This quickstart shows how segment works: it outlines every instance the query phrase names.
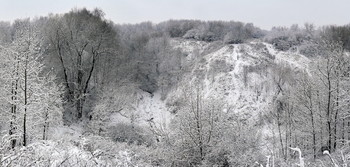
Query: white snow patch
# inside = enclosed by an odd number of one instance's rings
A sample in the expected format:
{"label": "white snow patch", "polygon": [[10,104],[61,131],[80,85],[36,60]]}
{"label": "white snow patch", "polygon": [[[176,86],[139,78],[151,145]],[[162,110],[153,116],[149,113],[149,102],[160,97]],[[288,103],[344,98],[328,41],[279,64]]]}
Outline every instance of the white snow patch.
{"label": "white snow patch", "polygon": [[133,105],[135,106],[131,109],[120,112],[123,114],[116,113],[111,116],[111,124],[122,123],[120,122],[127,123],[132,123],[132,118],[133,120],[134,118],[133,123],[143,126],[148,127],[151,120],[155,123],[157,127],[160,127],[166,129],[168,128],[173,115],[171,114],[166,106],[165,101],[161,100],[161,96],[160,92],[156,92],[152,95],[146,92],[139,92],[138,99],[138,101]]}

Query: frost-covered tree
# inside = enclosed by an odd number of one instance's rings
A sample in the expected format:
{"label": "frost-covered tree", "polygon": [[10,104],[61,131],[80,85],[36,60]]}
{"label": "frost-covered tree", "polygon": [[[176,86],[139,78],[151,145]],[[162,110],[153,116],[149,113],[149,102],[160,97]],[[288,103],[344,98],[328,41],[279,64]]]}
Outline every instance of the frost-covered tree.
{"label": "frost-covered tree", "polygon": [[20,20],[14,23],[15,31],[14,39],[10,48],[15,51],[18,55],[18,84],[20,88],[19,94],[20,106],[19,104],[20,114],[20,120],[23,145],[26,146],[28,139],[27,140],[28,132],[28,119],[32,115],[36,108],[34,104],[39,102],[35,101],[41,96],[37,93],[40,92],[41,87],[38,83],[42,82],[39,74],[41,71],[42,66],[37,60],[40,56],[41,53],[40,42],[36,35],[37,33],[34,27],[31,25],[29,20]]}
{"label": "frost-covered tree", "polygon": [[16,145],[18,136],[17,132],[17,119],[18,103],[19,95],[18,97],[19,85],[19,68],[18,53],[15,51],[5,46],[1,46],[0,50],[1,62],[0,69],[1,67],[0,74],[0,82],[2,86],[0,89],[1,97],[1,112],[0,112],[2,120],[2,126],[8,128],[9,135],[11,139],[11,146],[13,149]]}
{"label": "frost-covered tree", "polygon": [[[323,114],[318,110],[319,108],[319,103],[317,103],[317,90],[316,92],[317,86],[316,88],[314,82],[313,78],[306,73],[302,73],[301,75],[297,77],[296,89],[294,94],[295,96],[295,100],[298,105],[298,108],[300,115],[305,115],[306,119],[304,124],[303,122],[304,127],[308,127],[303,131],[310,133],[312,137],[312,152],[314,160],[316,159],[317,153],[317,149],[319,145],[318,142],[319,139],[317,139],[318,135],[317,132],[322,130],[322,128],[318,128],[318,127],[322,127],[322,125],[317,124],[318,115],[319,115]],[[311,126],[311,131],[306,129],[310,129]]]}
{"label": "frost-covered tree", "polygon": [[40,93],[40,108],[38,108],[41,112],[37,115],[38,119],[36,126],[37,131],[42,132],[42,140],[47,140],[49,135],[50,130],[49,132],[50,127],[55,127],[59,126],[63,124],[62,119],[63,115],[63,105],[62,96],[63,94],[62,87],[56,84],[55,79],[56,78],[49,74],[46,74],[48,75],[44,78],[44,82]]}
{"label": "frost-covered tree", "polygon": [[291,141],[293,130],[293,126],[294,106],[292,96],[291,88],[294,83],[294,74],[290,66],[286,65],[277,65],[272,68],[273,69],[272,78],[274,88],[274,92],[272,110],[273,119],[274,119],[278,133],[278,137],[277,139],[279,143],[280,147],[275,151],[277,155],[286,159],[288,158],[288,146],[291,146],[293,144]]}
{"label": "frost-covered tree", "polygon": [[[39,138],[42,131],[40,127],[44,119],[47,123],[60,122],[62,118],[57,116],[54,121],[48,119],[58,112],[54,106],[58,106],[60,109],[60,92],[51,77],[45,77],[47,74],[42,69],[43,65],[39,60],[44,51],[36,28],[31,23],[29,19],[27,20],[17,20],[14,24],[14,36],[11,46],[3,47],[6,51],[3,55],[4,60],[2,66],[5,75],[1,75],[1,80],[4,84],[3,89],[4,94],[2,100],[5,112],[3,112],[5,120],[8,120],[9,135],[17,138],[16,140],[12,140],[12,148],[19,144],[17,141],[22,140],[21,145],[26,146],[28,142]],[[46,131],[48,127],[44,127],[45,131]]]}
{"label": "frost-covered tree", "polygon": [[342,47],[337,43],[326,41],[321,41],[319,45],[318,53],[319,55],[319,59],[316,63],[315,68],[315,73],[317,77],[317,83],[319,91],[324,103],[321,108],[325,113],[326,122],[328,135],[328,140],[327,144],[331,152],[336,148],[337,138],[336,132],[337,130],[337,125],[339,110],[339,85],[341,77],[343,74],[344,66],[343,68],[344,58],[343,60],[344,53]]}
{"label": "frost-covered tree", "polygon": [[193,165],[200,164],[204,160],[206,156],[218,143],[224,132],[222,130],[226,127],[222,127],[222,124],[224,112],[221,110],[220,105],[217,101],[213,100],[205,99],[203,93],[199,87],[195,87],[194,89],[189,88],[184,91],[184,98],[182,102],[183,106],[177,114],[177,117],[174,121],[176,128],[176,139],[175,146],[179,148],[176,158],[187,162],[183,163],[175,159],[174,161],[180,165],[184,165],[189,164]]}
{"label": "frost-covered tree", "polygon": [[255,120],[250,120],[251,115],[238,113],[232,110],[233,107],[227,106],[227,104],[206,92],[199,85],[191,86],[178,87],[183,90],[176,103],[180,106],[171,124],[172,131],[169,136],[169,140],[164,146],[168,151],[167,155],[173,165],[178,166],[194,166],[198,165],[211,166],[243,166],[260,154],[259,147],[260,135],[255,125]]}

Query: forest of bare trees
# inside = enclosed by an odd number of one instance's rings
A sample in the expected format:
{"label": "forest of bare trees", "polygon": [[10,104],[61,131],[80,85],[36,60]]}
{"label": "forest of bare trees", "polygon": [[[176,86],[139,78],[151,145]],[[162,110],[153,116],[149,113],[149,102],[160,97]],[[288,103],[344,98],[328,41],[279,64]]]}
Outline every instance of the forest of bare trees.
{"label": "forest of bare trees", "polygon": [[[137,24],[116,24],[105,18],[102,10],[74,9],[67,13],[44,16],[33,19],[22,19],[11,22],[0,22],[0,127],[2,140],[0,146],[0,165],[19,166],[35,162],[42,166],[51,166],[53,156],[42,160],[31,151],[32,145],[39,142],[56,140],[57,128],[81,126],[86,138],[90,137],[92,141],[88,148],[81,146],[85,150],[90,151],[92,158],[108,159],[111,155],[117,144],[123,143],[140,153],[138,161],[156,166],[246,166],[263,165],[290,166],[298,161],[295,150],[301,149],[303,158],[312,166],[319,166],[319,161],[324,162],[324,166],[348,164],[350,132],[349,106],[350,64],[350,25],[317,27],[312,24],[296,25],[289,27],[275,27],[268,31],[259,28],[250,23],[229,21],[170,20],[156,24],[149,22]],[[272,101],[265,100],[269,108],[260,112],[256,119],[250,119],[251,116],[238,113],[224,100],[205,91],[208,86],[200,81],[206,76],[193,67],[201,67],[207,53],[211,53],[225,46],[249,45],[252,41],[271,45],[278,52],[303,55],[308,58],[307,68],[296,68],[289,64],[276,63],[273,56],[253,66],[245,66],[242,81],[249,90],[247,75],[255,73],[270,79],[268,85]],[[150,117],[145,127],[136,123],[140,116],[136,112],[144,96],[140,96],[138,92],[144,92],[152,97],[159,93],[162,100],[169,99],[166,104],[171,110],[172,119],[168,130],[157,124]],[[193,41],[200,43],[211,44],[212,48],[204,51],[197,51],[190,55],[179,48],[173,46],[174,40]],[[64,166],[79,165],[98,165],[100,161],[82,161],[79,157],[69,158],[68,154],[60,163]],[[112,114],[118,114],[128,119],[132,123],[118,122],[111,126]],[[264,138],[261,130],[265,127],[270,127],[272,135]],[[190,78],[185,86],[182,81],[191,74],[195,76],[194,82]],[[176,90],[180,92],[176,98],[169,95]],[[72,140],[74,146],[84,145]],[[230,68],[219,64],[217,68]],[[325,150],[329,152],[329,157],[324,155]],[[217,71],[212,68],[214,77]],[[231,102],[238,105],[240,101]],[[103,152],[97,154],[96,150]]]}

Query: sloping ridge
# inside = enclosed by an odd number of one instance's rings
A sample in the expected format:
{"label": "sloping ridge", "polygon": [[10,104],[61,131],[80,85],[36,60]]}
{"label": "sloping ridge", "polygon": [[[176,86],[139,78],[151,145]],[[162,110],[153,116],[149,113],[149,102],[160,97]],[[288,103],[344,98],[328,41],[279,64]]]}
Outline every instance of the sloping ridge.
{"label": "sloping ridge", "polygon": [[[257,41],[243,44],[232,44],[222,45],[212,52],[206,54],[205,51],[211,47],[212,43],[183,40],[175,40],[173,43],[175,48],[180,48],[184,52],[188,54],[187,61],[193,61],[194,57],[200,55],[201,59],[198,63],[194,65],[191,73],[186,74],[179,85],[187,85],[190,83],[195,84],[199,79],[203,84],[203,91],[207,97],[223,100],[227,105],[223,106],[223,110],[230,108],[234,112],[251,117],[261,112],[268,110],[268,107],[272,100],[273,92],[271,75],[273,71],[272,66],[277,65],[289,66],[294,70],[307,70],[310,60],[306,57],[296,52],[291,51],[285,52],[275,50],[271,44]],[[169,94],[181,94],[181,87]]]}

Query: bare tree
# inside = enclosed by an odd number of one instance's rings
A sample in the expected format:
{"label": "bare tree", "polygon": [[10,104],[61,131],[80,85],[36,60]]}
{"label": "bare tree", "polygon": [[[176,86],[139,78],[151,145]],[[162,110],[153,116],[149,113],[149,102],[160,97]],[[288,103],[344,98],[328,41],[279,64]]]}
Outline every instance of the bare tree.
{"label": "bare tree", "polygon": [[317,105],[315,101],[315,92],[314,83],[310,75],[309,77],[308,74],[302,73],[298,78],[297,82],[296,99],[300,105],[299,109],[303,110],[305,109],[311,121],[312,147],[314,160],[316,159],[317,149],[317,142],[316,135],[318,130],[316,128],[316,119]]}
{"label": "bare tree", "polygon": [[[320,87],[321,93],[325,95],[326,102],[324,103],[326,104],[325,108],[327,121],[328,139],[328,146],[332,152],[336,149],[337,136],[336,135],[337,128],[336,126],[338,118],[338,114],[339,110],[336,109],[338,95],[340,91],[337,91],[337,86],[339,82],[337,74],[341,72],[336,69],[341,67],[337,65],[337,59],[340,58],[343,53],[343,49],[338,44],[333,42],[324,41],[320,43],[320,50],[319,55],[320,61],[317,62],[317,70],[316,74],[321,84]],[[332,143],[332,139],[333,141],[335,143]],[[332,129],[332,125],[334,126]]]}
{"label": "bare tree", "polygon": [[[108,58],[102,59],[107,55],[111,56],[115,55],[116,41],[116,34],[112,26],[113,25],[103,18],[103,12],[97,8],[93,11],[89,11],[85,9],[80,10],[74,10],[66,14],[62,17],[53,17],[51,30],[48,38],[54,52],[53,55],[57,55],[62,69],[62,73],[67,92],[67,99],[75,105],[76,113],[73,114],[77,119],[81,119],[83,115],[83,109],[89,89],[93,75],[93,73],[97,73],[97,66],[102,66],[104,61],[108,62]],[[94,85],[95,87],[102,83],[105,79],[94,78],[100,82]],[[56,20],[58,23],[54,24]]]}
{"label": "bare tree", "polygon": [[184,90],[183,108],[179,112],[176,120],[177,124],[178,146],[180,150],[179,156],[187,157],[186,161],[192,165],[199,164],[204,160],[206,156],[210,151],[217,143],[219,136],[223,135],[221,130],[225,127],[220,126],[222,123],[222,117],[224,113],[220,110],[220,104],[215,100],[209,100],[204,97],[203,93],[199,87],[195,87],[193,88],[189,88]]}

